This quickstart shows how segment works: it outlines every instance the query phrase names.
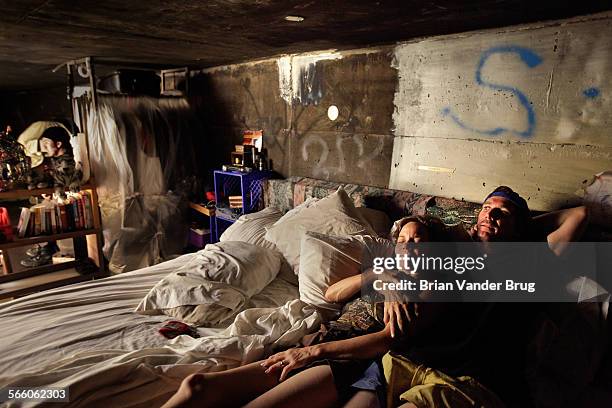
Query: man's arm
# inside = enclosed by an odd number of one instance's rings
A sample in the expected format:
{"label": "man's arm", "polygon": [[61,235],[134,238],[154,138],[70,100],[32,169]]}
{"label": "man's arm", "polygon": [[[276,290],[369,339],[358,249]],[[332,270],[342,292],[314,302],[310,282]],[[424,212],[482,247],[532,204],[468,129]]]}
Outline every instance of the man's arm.
{"label": "man's arm", "polygon": [[[388,325],[381,331],[347,339],[323,343],[312,346],[293,348],[274,354],[260,364],[266,368],[266,373],[282,371],[278,381],[283,381],[291,371],[322,359],[370,359],[379,357],[391,349],[392,345],[399,340],[391,338],[391,324]],[[438,315],[443,312],[445,305],[441,303],[423,303],[421,308],[424,313],[420,313],[418,318],[408,328],[405,338],[398,341],[406,341],[417,334],[430,329],[435,322]]]}
{"label": "man's arm", "polygon": [[534,225],[538,230],[547,234],[547,239],[550,249],[557,255],[561,255],[566,248],[569,242],[577,241],[581,237],[585,230],[588,223],[588,209],[584,206],[583,206],[556,211],[538,216],[533,218]]}
{"label": "man's arm", "polygon": [[312,351],[317,360],[329,358],[336,359],[369,359],[378,357],[388,351],[395,342],[404,342],[415,336],[428,331],[436,322],[441,313],[443,313],[448,304],[442,303],[425,302],[427,303],[421,303],[419,317],[415,319],[408,326],[402,338],[391,338],[391,324],[387,324],[385,328],[381,331],[348,339],[318,344],[312,347]]}
{"label": "man's arm", "polygon": [[344,340],[334,341],[311,346],[293,348],[274,354],[262,362],[261,366],[266,368],[265,373],[268,374],[280,371],[278,381],[283,381],[287,378],[290,371],[306,366],[312,362],[324,359],[372,359],[381,356],[389,350],[392,344],[388,325],[384,330]]}
{"label": "man's arm", "polygon": [[343,340],[322,343],[312,346],[312,350],[315,360],[328,359],[326,358],[337,359],[370,359],[380,357],[390,349],[394,341],[391,337],[390,332],[390,325],[388,325],[381,331],[359,336]]}

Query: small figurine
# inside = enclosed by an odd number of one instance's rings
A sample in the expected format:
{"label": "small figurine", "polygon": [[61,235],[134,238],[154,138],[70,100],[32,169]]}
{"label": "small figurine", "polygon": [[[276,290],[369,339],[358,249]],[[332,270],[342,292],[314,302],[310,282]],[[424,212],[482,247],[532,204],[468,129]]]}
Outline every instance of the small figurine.
{"label": "small figurine", "polygon": [[25,183],[30,170],[30,163],[25,153],[22,145],[15,141],[11,134],[11,128],[9,124],[6,129],[6,131],[0,132],[0,191],[8,190]]}

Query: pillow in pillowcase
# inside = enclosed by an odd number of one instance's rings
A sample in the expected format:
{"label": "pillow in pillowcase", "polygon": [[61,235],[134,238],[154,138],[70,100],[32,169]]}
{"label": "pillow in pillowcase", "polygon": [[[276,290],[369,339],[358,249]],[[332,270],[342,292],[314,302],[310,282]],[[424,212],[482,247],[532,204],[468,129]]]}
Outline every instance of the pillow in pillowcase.
{"label": "pillow in pillowcase", "polygon": [[[265,239],[266,228],[270,227],[282,217],[282,212],[273,207],[268,207],[258,212],[243,215],[235,222],[227,228],[219,238],[220,242],[235,241],[245,242],[259,246],[264,248],[278,251],[278,248],[271,242]],[[292,268],[282,256],[281,265],[278,277],[296,286],[298,285],[297,277],[293,272]]]}
{"label": "pillow in pillowcase", "polygon": [[[277,277],[281,264],[282,256],[278,251],[259,247],[250,243],[234,241],[228,241],[215,244],[208,244],[204,249],[199,251],[182,266],[174,272],[167,275],[154,286],[141,301],[135,310],[138,313],[148,315],[164,314],[193,323],[216,326],[230,320],[248,305],[249,299],[259,293]],[[193,306],[200,305],[196,310]]]}
{"label": "pillow in pillowcase", "polygon": [[320,199],[313,197],[309,197],[311,198],[306,199],[303,203],[288,211],[278,220],[273,224],[275,225],[286,221],[296,215],[303,210],[312,206],[317,203]]}
{"label": "pillow in pillowcase", "polygon": [[282,212],[273,207],[268,207],[260,211],[243,215],[225,230],[219,239],[220,242],[229,241],[239,241],[249,243],[266,248],[272,249],[276,249],[275,245],[265,239],[266,227],[270,227],[282,217]]}
{"label": "pillow in pillowcase", "polygon": [[302,235],[308,231],[334,235],[375,235],[375,233],[366,221],[360,216],[353,203],[346,192],[341,188],[336,192],[319,200],[311,206],[303,209],[289,218],[281,219],[267,230],[265,238],[275,244],[292,267],[296,274],[300,264],[300,248]]}
{"label": "pillow in pillowcase", "polygon": [[343,304],[328,302],[325,298],[325,293],[330,286],[345,278],[359,274],[365,269],[372,266],[373,258],[379,256],[392,256],[395,247],[391,241],[379,237],[358,235],[352,236],[339,236],[327,235],[314,232],[306,232],[303,236],[301,242],[301,252],[299,274],[299,285],[300,299],[305,302],[317,307],[327,317],[341,311]]}

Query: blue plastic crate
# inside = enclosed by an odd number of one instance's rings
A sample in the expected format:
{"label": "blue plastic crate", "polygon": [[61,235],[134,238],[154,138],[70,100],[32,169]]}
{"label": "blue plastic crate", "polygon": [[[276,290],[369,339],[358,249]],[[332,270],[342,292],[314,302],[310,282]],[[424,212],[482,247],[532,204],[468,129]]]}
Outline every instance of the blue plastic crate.
{"label": "blue plastic crate", "polygon": [[[260,210],[263,204],[264,181],[272,176],[270,171],[253,171],[249,173],[216,170],[214,173],[214,182],[215,194],[217,205],[215,221],[216,225],[215,232],[215,240],[217,241],[224,230],[233,222],[242,215]],[[242,198],[243,208],[239,209],[233,209],[229,208],[229,196],[238,196],[239,194]]]}

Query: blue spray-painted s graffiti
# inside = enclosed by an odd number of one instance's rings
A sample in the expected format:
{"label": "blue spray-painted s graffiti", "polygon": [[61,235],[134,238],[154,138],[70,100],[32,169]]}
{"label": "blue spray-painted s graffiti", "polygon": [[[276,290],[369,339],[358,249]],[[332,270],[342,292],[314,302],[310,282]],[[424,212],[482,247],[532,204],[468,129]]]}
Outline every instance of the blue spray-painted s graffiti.
{"label": "blue spray-painted s graffiti", "polygon": [[496,84],[482,79],[482,70],[489,57],[498,53],[516,53],[529,68],[534,68],[542,62],[542,58],[530,49],[518,46],[500,46],[493,47],[483,52],[476,69],[475,80],[478,85],[484,86],[492,89],[509,92],[515,95],[527,113],[527,128],[523,130],[510,129],[505,127],[497,127],[490,129],[478,129],[464,122],[452,111],[450,107],[445,107],[441,112],[443,116],[449,116],[456,124],[465,129],[482,134],[494,136],[499,135],[505,132],[509,132],[522,137],[529,137],[532,135],[536,125],[536,117],[530,101],[525,94],[516,88],[501,84]]}

